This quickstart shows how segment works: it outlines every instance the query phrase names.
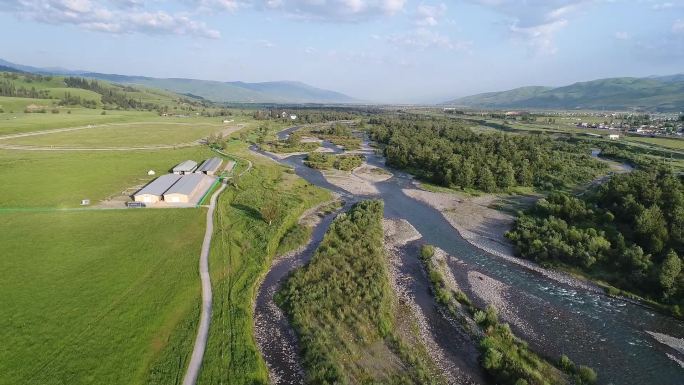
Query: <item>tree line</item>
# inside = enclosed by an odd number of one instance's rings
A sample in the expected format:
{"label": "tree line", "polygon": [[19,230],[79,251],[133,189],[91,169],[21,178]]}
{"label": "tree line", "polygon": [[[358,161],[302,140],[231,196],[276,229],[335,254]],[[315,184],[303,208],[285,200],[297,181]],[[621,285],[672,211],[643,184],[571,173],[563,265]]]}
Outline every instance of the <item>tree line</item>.
{"label": "tree line", "polygon": [[443,186],[480,190],[486,192],[506,191],[517,186],[534,187],[545,190],[567,187],[590,180],[607,166],[591,157],[588,146],[551,138],[545,135],[512,135],[501,133],[475,133],[463,121],[406,115],[399,117],[374,117],[369,120],[372,139],[382,144],[388,165],[408,170],[421,178]]}
{"label": "tree line", "polygon": [[680,308],[684,299],[684,277],[681,257],[684,253],[684,187],[679,177],[669,168],[660,166],[615,176],[606,183],[578,198],[564,193],[553,193],[526,212],[519,215],[507,237],[512,240],[521,256],[545,264],[553,265],[562,264],[580,268],[591,275],[606,281],[622,289],[671,305],[674,312],[681,315]]}

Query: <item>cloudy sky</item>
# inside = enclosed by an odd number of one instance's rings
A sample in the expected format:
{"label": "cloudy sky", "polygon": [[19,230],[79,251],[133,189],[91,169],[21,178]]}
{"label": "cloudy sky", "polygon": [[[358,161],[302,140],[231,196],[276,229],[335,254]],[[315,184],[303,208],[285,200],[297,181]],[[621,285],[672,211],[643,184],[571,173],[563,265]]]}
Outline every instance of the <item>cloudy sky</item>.
{"label": "cloudy sky", "polygon": [[449,1],[381,0],[63,0],[0,0],[0,25],[4,38],[0,40],[0,58],[22,64],[158,77],[183,77],[228,81],[250,81],[295,80],[340,91],[364,100],[383,102],[431,102],[474,93],[506,89],[526,85],[560,85],[603,77],[660,75],[684,72],[684,0],[453,0]]}

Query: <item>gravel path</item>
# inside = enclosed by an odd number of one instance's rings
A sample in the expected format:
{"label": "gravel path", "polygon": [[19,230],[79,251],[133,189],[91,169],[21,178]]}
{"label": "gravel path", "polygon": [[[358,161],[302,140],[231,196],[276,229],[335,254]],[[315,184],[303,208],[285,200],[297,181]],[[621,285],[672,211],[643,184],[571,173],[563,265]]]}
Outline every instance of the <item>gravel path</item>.
{"label": "gravel path", "polygon": [[208,265],[208,259],[211,242],[214,230],[213,225],[213,218],[217,199],[221,192],[226,188],[226,184],[222,184],[220,188],[212,195],[210,204],[207,212],[206,225],[206,229],[201,251],[199,266],[199,270],[202,288],[202,307],[199,325],[194,347],[190,361],[183,381],[183,385],[195,385],[202,363],[207,341],[211,318],[212,308],[212,294],[210,277]]}

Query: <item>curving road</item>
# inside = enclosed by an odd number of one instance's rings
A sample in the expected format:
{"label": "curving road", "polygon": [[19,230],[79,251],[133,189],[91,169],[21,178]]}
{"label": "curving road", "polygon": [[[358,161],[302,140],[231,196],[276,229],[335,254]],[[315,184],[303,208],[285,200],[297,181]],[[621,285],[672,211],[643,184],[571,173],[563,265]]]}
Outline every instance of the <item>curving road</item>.
{"label": "curving road", "polygon": [[202,307],[199,325],[191,358],[185,375],[183,381],[183,385],[195,385],[202,363],[207,341],[211,318],[212,308],[212,294],[208,259],[211,241],[213,234],[213,218],[217,199],[221,192],[226,188],[226,184],[222,183],[220,188],[212,195],[206,218],[206,229],[201,251],[199,266],[202,290]]}

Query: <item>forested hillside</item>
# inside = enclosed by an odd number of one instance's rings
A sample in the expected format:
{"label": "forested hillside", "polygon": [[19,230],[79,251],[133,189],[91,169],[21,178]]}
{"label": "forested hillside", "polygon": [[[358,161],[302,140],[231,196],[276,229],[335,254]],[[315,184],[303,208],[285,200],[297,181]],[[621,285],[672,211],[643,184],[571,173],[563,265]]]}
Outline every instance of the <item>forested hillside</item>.
{"label": "forested hillside", "polygon": [[372,139],[383,145],[388,165],[408,170],[422,178],[443,186],[480,190],[486,192],[507,191],[517,186],[538,188],[545,190],[568,187],[590,180],[606,167],[591,157],[589,148],[584,145],[558,140],[542,135],[512,135],[500,133],[475,133],[463,123],[454,120],[418,117],[389,118],[380,117],[370,119]]}
{"label": "forested hillside", "polygon": [[608,182],[580,198],[561,193],[553,193],[517,219],[513,228],[506,236],[515,243],[520,256],[546,264],[562,264],[580,268],[593,276],[607,281],[621,288],[647,296],[673,305],[682,304],[684,283],[681,255],[684,255],[684,187],[679,177],[667,168],[659,167],[615,176]]}
{"label": "forested hillside", "polygon": [[[53,106],[76,106],[88,108],[118,109],[127,110],[151,110],[166,111],[171,107],[200,107],[207,104],[203,101],[165,91],[127,86],[101,81],[76,77],[66,77],[26,73],[0,72],[0,96],[39,99],[53,99]],[[36,110],[43,112],[46,108]],[[37,103],[44,103],[44,101],[37,101]]]}

